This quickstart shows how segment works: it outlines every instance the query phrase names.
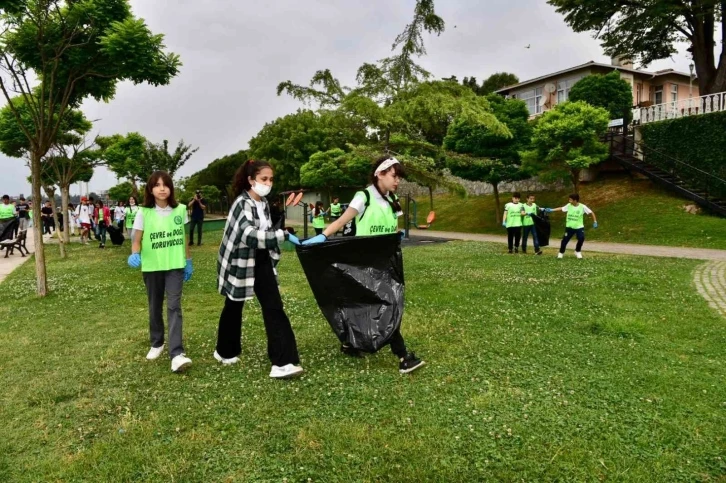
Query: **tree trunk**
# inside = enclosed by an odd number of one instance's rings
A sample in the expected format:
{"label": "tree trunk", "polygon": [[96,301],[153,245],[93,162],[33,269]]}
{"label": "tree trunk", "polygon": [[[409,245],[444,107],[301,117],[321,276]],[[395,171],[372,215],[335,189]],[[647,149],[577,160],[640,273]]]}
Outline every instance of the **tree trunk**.
{"label": "tree trunk", "polygon": [[[60,225],[57,211],[57,207],[55,204],[55,190],[52,186],[48,186],[44,188],[44,189],[50,201],[52,210],[55,229],[55,234],[58,240],[60,258],[66,258],[65,241],[63,235],[59,234],[60,229]],[[67,216],[64,216],[64,222]]]}
{"label": "tree trunk", "polygon": [[577,168],[571,168],[571,181],[573,185],[574,191],[575,193],[579,195],[580,177],[581,169]]}
{"label": "tree trunk", "polygon": [[501,224],[502,218],[501,220],[502,214],[498,185],[498,183],[491,183],[493,187],[493,193],[495,198],[496,216],[496,221],[498,225]]}
{"label": "tree trunk", "polygon": [[432,186],[428,186],[430,202],[430,211],[434,211],[433,194],[433,188]]}
{"label": "tree trunk", "polygon": [[33,220],[34,250],[36,273],[36,291],[37,295],[43,297],[47,295],[48,291],[42,227],[41,214],[41,209],[42,201],[40,181],[41,177],[41,155],[35,151],[31,151],[31,164],[32,186],[33,208],[32,212]]}
{"label": "tree trunk", "polygon": [[70,227],[69,206],[69,191],[70,185],[65,185],[61,187],[61,201],[63,217],[64,222],[63,223],[64,230],[63,231],[63,238],[65,243],[68,244],[70,243],[70,232],[69,225]]}

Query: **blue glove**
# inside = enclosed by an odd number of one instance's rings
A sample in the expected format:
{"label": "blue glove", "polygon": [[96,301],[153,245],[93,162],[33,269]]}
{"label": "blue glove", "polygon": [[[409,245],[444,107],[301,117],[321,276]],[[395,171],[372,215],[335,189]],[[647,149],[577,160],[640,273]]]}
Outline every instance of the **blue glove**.
{"label": "blue glove", "polygon": [[597,228],[598,227],[598,223],[595,221],[593,224],[593,228]]}
{"label": "blue glove", "polygon": [[507,226],[506,221],[503,221],[502,223],[502,227],[507,228]]}
{"label": "blue glove", "polygon": [[186,282],[190,280],[193,274],[192,259],[187,259],[186,261],[186,265],[184,269],[184,282]]}
{"label": "blue glove", "polygon": [[132,253],[128,258],[127,262],[130,268],[139,268],[141,264],[141,258],[139,253]]}
{"label": "blue glove", "polygon": [[549,208],[544,208],[544,211],[547,213],[552,213],[553,211],[553,209]]}
{"label": "blue glove", "polygon": [[312,238],[306,240],[302,242],[302,245],[309,245],[321,243],[326,242],[327,238],[323,233]]}
{"label": "blue glove", "polygon": [[301,244],[299,240],[296,236],[292,234],[288,234],[288,241],[289,241],[295,245],[299,245]]}

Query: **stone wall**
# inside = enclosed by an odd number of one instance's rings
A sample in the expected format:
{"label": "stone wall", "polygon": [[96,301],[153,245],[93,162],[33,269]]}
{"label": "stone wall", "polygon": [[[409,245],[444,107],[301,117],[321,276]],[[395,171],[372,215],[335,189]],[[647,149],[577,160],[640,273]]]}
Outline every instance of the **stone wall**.
{"label": "stone wall", "polygon": [[[524,195],[529,192],[536,192],[560,190],[564,188],[564,183],[542,183],[536,177],[531,179],[509,183],[501,183],[499,186],[499,193],[506,193],[518,191]],[[484,195],[493,194],[493,189],[492,185],[486,183],[464,180],[447,173],[447,178],[462,185],[469,195]],[[428,188],[402,179],[398,191],[399,196],[404,196],[410,194],[415,197],[428,196],[429,192]],[[449,192],[446,188],[438,188],[434,190],[434,194],[445,194]]]}

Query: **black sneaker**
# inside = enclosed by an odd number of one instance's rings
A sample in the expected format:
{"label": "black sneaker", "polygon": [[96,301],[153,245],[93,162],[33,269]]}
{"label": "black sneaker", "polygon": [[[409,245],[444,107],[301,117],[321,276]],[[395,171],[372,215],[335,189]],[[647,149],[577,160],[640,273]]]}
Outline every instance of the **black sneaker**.
{"label": "black sneaker", "polygon": [[522,251],[522,254],[526,254],[527,252],[524,248]]}
{"label": "black sneaker", "polygon": [[192,246],[195,244],[193,242],[189,242],[188,245],[188,246]]}
{"label": "black sneaker", "polygon": [[541,255],[543,254],[542,250],[538,250],[536,253],[536,255]]}
{"label": "black sneaker", "polygon": [[511,250],[512,249],[508,250],[508,254],[512,254],[514,252]]}
{"label": "black sneaker", "polygon": [[425,362],[417,358],[413,352],[407,354],[404,358],[404,360],[399,363],[399,372],[402,374],[406,374],[414,371],[419,368],[424,366]]}
{"label": "black sneaker", "polygon": [[516,247],[515,246],[514,253],[516,254],[520,253],[519,252],[518,248]]}
{"label": "black sneaker", "polygon": [[342,353],[343,353],[349,356],[357,358],[364,358],[364,356],[362,352],[350,346],[342,345],[341,345],[340,349]]}

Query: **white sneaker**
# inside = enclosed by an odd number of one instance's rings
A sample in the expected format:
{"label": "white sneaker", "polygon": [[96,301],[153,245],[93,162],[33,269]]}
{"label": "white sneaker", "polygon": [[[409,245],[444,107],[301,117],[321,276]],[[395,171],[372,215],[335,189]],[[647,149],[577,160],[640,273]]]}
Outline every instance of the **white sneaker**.
{"label": "white sneaker", "polygon": [[152,347],[147,354],[146,357],[147,360],[154,360],[158,358],[162,353],[165,345],[161,344],[163,345],[157,348]]}
{"label": "white sneaker", "polygon": [[583,258],[582,254],[583,253],[575,251],[577,252],[575,252],[576,258],[581,259]]}
{"label": "white sneaker", "polygon": [[181,372],[188,368],[192,363],[191,359],[187,358],[185,354],[181,354],[174,357],[171,362],[171,368],[172,372]]}
{"label": "white sneaker", "polygon": [[564,254],[562,253],[558,253],[557,258],[558,259],[563,259]]}
{"label": "white sneaker", "polygon": [[235,364],[239,362],[239,357],[228,358],[224,358],[215,350],[213,355],[216,360],[221,363],[225,365],[230,365]]}
{"label": "white sneaker", "polygon": [[300,375],[305,371],[300,366],[296,366],[292,364],[288,364],[284,366],[277,366],[273,365],[271,369],[270,376],[272,378],[276,378],[280,379],[291,378]]}

